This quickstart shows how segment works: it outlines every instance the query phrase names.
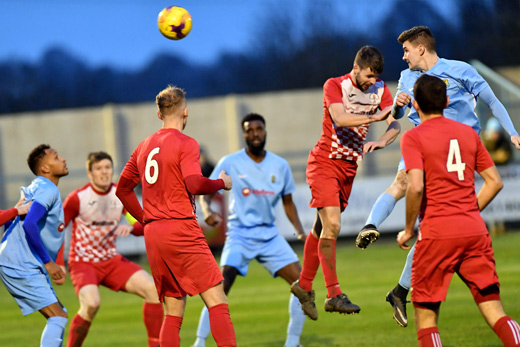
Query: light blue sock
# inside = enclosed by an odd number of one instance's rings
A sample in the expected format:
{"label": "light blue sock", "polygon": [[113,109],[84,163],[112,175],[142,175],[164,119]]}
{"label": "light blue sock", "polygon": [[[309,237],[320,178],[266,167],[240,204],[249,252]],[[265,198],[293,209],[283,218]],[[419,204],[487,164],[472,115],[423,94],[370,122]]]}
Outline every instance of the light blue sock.
{"label": "light blue sock", "polygon": [[301,305],[298,299],[291,293],[289,304],[289,311],[290,317],[288,326],[287,331],[287,338],[285,343],[285,347],[294,347],[300,345],[300,337],[302,332],[306,317],[302,310]]}
{"label": "light blue sock", "polygon": [[399,285],[400,285],[404,288],[410,290],[411,286],[412,262],[415,249],[415,243],[409,251],[405,265],[400,278],[399,281]]}
{"label": "light blue sock", "polygon": [[206,306],[204,306],[201,312],[197,332],[197,338],[194,344],[192,345],[195,347],[205,347],[205,343],[211,331],[210,325],[209,314],[208,310]]}
{"label": "light blue sock", "polygon": [[64,331],[68,320],[68,318],[58,316],[48,317],[46,325],[41,336],[41,347],[61,347],[63,342]]}
{"label": "light blue sock", "polygon": [[395,199],[391,194],[387,193],[382,193],[378,198],[374,204],[366,222],[366,224],[372,224],[378,228],[381,224],[391,213],[396,203]]}

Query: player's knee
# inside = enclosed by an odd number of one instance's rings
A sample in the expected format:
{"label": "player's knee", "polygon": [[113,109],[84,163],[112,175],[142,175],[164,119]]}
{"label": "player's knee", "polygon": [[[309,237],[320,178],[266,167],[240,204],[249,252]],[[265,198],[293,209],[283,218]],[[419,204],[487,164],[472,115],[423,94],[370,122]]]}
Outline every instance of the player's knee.
{"label": "player's knee", "polygon": [[100,306],[100,300],[94,299],[95,300],[90,300],[81,305],[80,311],[81,309],[85,315],[91,320],[94,318],[98,311]]}

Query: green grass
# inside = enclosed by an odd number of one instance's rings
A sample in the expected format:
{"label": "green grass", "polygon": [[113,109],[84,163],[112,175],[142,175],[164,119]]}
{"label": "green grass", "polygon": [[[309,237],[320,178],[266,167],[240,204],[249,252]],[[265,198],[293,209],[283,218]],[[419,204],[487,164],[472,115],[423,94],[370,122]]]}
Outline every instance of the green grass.
{"label": "green grass", "polygon": [[[318,321],[307,320],[301,340],[303,346],[417,346],[415,328],[412,320],[413,308],[409,304],[410,324],[409,328],[401,328],[393,321],[391,308],[385,301],[386,292],[396,284],[406,257],[406,252],[399,249],[393,240],[380,240],[364,251],[356,248],[353,241],[349,239],[338,242],[337,265],[340,284],[354,302],[362,307],[361,314],[348,316],[324,312],[322,304],[326,294],[321,271],[317,275],[315,286],[319,316]],[[229,298],[230,308],[239,346],[284,346],[288,317],[289,286],[281,279],[272,279],[262,267],[254,261],[246,278],[239,277],[232,288]],[[146,346],[146,334],[142,319],[142,301],[139,297],[124,293],[116,293],[101,287],[101,307],[83,346]],[[457,277],[453,278],[446,303],[442,304],[439,325],[442,340],[446,347],[464,346],[481,347],[502,346],[499,340],[480,315],[469,291]],[[506,313],[520,321],[520,251],[520,232],[511,232],[493,239],[498,273],[501,281],[502,299]],[[39,313],[23,317],[11,296],[0,285],[0,346],[37,346],[45,321]],[[202,302],[199,297],[189,298],[181,334],[181,346],[188,346],[193,343]],[[64,286],[56,286],[57,294],[69,311],[69,322],[79,307],[71,283],[68,279]],[[207,346],[215,346],[210,336]],[[301,257],[301,245],[296,250]]]}

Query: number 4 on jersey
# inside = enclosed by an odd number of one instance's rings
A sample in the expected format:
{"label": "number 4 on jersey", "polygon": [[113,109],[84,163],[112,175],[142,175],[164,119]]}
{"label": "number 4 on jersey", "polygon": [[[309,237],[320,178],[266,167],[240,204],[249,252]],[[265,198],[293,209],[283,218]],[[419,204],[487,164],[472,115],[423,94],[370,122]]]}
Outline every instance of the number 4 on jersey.
{"label": "number 4 on jersey", "polygon": [[457,172],[459,181],[464,181],[464,172],[466,164],[461,161],[460,147],[457,139],[451,139],[450,142],[449,151],[447,160],[447,164],[446,164],[448,172]]}

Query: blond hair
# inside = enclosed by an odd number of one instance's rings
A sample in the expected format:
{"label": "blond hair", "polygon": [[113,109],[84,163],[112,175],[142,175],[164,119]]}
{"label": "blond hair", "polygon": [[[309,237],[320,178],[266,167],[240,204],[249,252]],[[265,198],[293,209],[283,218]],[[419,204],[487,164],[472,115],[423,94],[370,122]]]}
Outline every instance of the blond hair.
{"label": "blond hair", "polygon": [[183,89],[172,85],[168,85],[168,87],[161,91],[156,97],[156,103],[160,113],[163,115],[171,114],[179,110],[180,108],[185,106],[186,93]]}

